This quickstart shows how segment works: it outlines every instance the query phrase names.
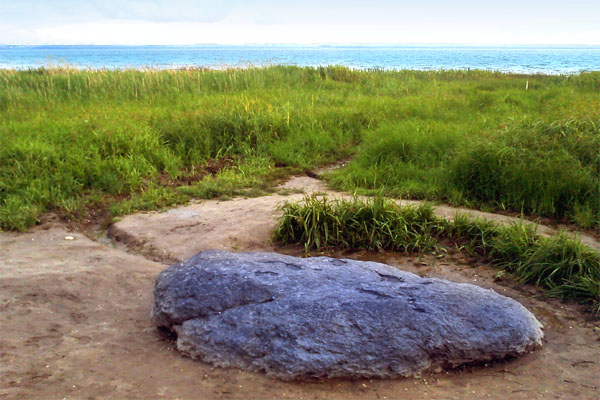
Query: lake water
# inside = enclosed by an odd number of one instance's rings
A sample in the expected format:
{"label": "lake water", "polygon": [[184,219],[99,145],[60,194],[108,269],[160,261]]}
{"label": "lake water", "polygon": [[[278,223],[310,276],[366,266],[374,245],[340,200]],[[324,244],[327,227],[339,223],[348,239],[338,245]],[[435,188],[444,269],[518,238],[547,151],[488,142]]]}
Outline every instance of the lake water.
{"label": "lake water", "polygon": [[12,68],[23,69],[57,65],[67,65],[79,68],[101,68],[114,69],[150,67],[157,68],[199,67],[216,68],[258,66],[277,64],[305,66],[340,65],[363,69],[408,69],[427,70],[450,69],[477,69],[523,73],[569,74],[581,71],[600,70],[600,46],[514,46],[489,47],[432,45],[390,46],[286,46],[282,45],[242,46],[201,46],[0,46],[0,68]]}

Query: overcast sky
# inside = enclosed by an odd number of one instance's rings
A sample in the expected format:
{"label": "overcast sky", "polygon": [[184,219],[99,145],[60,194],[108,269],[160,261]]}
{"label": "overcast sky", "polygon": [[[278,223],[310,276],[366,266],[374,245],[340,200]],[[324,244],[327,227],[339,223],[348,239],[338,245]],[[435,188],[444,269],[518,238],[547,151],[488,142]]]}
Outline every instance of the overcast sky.
{"label": "overcast sky", "polygon": [[208,43],[231,44],[260,43],[444,43],[471,44],[583,44],[600,45],[600,0],[517,0],[491,1],[481,0],[432,1],[376,0],[305,0],[301,1],[271,0],[48,0],[0,0],[0,44],[193,44]]}

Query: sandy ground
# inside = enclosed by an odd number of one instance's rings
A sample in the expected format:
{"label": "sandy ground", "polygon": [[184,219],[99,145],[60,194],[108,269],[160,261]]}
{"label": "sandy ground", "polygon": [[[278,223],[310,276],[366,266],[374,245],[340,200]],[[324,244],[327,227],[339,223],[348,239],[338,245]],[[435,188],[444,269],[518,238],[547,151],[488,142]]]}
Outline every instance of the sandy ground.
{"label": "sandy ground", "polygon": [[[155,329],[149,322],[154,278],[168,263],[210,248],[236,250],[274,250],[269,238],[278,214],[275,207],[283,201],[300,199],[302,194],[285,195],[278,194],[259,198],[200,202],[160,213],[144,213],[126,217],[111,228],[110,237],[91,240],[78,232],[70,232],[63,224],[49,222],[25,234],[0,233],[0,398],[5,399],[483,399],[596,399],[600,398],[600,327],[576,306],[544,298],[533,288],[524,286],[516,289],[510,281],[494,282],[495,270],[457,254],[448,254],[444,259],[360,253],[336,255],[386,262],[424,276],[433,276],[490,287],[521,302],[532,311],[545,326],[545,343],[542,349],[518,359],[468,367],[418,378],[390,380],[331,380],[319,382],[281,382],[258,374],[229,369],[216,369],[207,364],[182,357],[174,350],[172,340]],[[326,191],[319,180],[299,176],[285,184],[288,189],[302,188],[306,191]],[[285,248],[278,251],[299,255],[299,248]],[[454,210],[441,206],[438,213],[452,215]],[[494,219],[507,220],[504,216],[491,215]]]}
{"label": "sandy ground", "polygon": [[[245,249],[274,250],[273,246],[269,244],[268,239],[279,215],[276,207],[285,201],[299,201],[312,192],[326,194],[331,198],[343,198],[352,199],[350,195],[328,190],[320,180],[305,176],[293,178],[279,187],[290,194],[286,195],[278,194],[255,198],[238,198],[226,201],[202,201],[163,212],[138,213],[124,218],[109,229],[110,236],[118,241],[129,244],[130,248],[155,260],[171,262],[181,261],[190,257],[200,251],[208,249]],[[435,214],[450,219],[458,212],[496,221],[502,223],[519,222],[519,218],[473,210],[440,205],[435,208]],[[597,239],[584,233],[576,235],[588,245],[600,249],[600,244]],[[550,235],[557,233],[554,228],[538,224],[538,233]],[[400,204],[418,204],[420,201],[402,200]],[[305,193],[293,193],[301,188]],[[524,223],[534,224],[526,219]]]}

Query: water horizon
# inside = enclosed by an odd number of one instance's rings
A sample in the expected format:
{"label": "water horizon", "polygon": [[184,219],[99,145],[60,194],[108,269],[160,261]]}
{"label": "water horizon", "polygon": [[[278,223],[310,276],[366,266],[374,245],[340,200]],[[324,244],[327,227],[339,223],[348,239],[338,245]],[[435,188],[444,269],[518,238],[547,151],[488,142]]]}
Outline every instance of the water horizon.
{"label": "water horizon", "polygon": [[66,66],[79,69],[171,69],[194,68],[217,69],[259,67],[274,65],[290,65],[308,67],[340,65],[355,69],[404,70],[484,70],[511,73],[536,74],[571,74],[587,71],[600,71],[600,45],[467,45],[445,44],[403,44],[399,45],[381,44],[320,44],[250,44],[228,45],[212,44],[176,45],[0,45],[0,69],[29,69]]}

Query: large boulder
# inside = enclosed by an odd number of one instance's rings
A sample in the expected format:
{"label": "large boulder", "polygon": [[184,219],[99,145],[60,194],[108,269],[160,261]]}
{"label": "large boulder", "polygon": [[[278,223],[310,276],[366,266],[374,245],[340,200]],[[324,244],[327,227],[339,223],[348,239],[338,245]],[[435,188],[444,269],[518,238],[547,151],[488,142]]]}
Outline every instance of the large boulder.
{"label": "large boulder", "polygon": [[152,317],[155,324],[173,330],[177,335],[177,348],[184,354],[218,366],[265,372],[270,375],[285,379],[337,377],[394,377],[415,375],[424,370],[521,355],[541,345],[543,336],[541,325],[531,313],[516,301],[480,287],[418,276],[380,263],[322,257],[298,258],[272,253],[234,253],[223,251],[205,251],[162,272],[157,279]]}

